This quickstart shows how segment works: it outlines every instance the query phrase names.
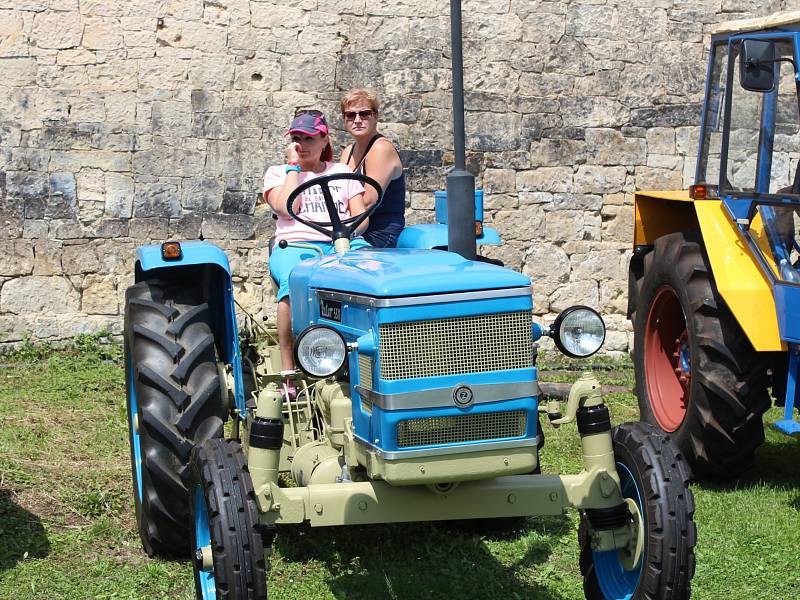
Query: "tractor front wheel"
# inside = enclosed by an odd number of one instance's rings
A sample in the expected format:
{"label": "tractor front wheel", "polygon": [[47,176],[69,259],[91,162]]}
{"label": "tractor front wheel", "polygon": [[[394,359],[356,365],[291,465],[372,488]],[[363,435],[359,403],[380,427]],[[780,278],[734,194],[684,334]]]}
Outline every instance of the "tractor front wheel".
{"label": "tractor front wheel", "polygon": [[189,484],[191,495],[193,567],[197,599],[206,600],[265,600],[267,596],[265,544],[268,549],[270,545],[263,540],[259,528],[259,514],[257,500],[240,445],[236,442],[214,439],[194,448],[192,455]]}
{"label": "tractor front wheel", "polygon": [[638,284],[636,310],[632,317],[634,333],[634,362],[641,419],[670,434],[697,474],[715,477],[729,477],[747,465],[756,449],[764,440],[761,416],[769,406],[767,363],[754,349],[714,286],[708,260],[697,235],[692,232],[677,232],[657,239],[651,252],[644,256],[644,273]]}
{"label": "tractor front wheel", "polygon": [[588,518],[582,514],[578,534],[580,546],[580,566],[584,581],[584,592],[588,600],[682,600],[690,597],[690,582],[695,570],[694,548],[696,541],[696,528],[693,517],[695,507],[692,493],[688,487],[689,477],[688,466],[669,437],[650,425],[643,423],[624,423],[612,431],[615,459],[623,497],[632,500],[638,508],[644,533],[644,549],[638,564],[631,566],[620,551],[592,551]]}
{"label": "tractor front wheel", "polygon": [[136,518],[142,544],[148,555],[188,556],[189,493],[184,483],[193,444],[222,436],[227,409],[223,401],[222,384],[217,366],[214,337],[209,324],[209,311],[199,288],[186,281],[167,282],[152,280],[134,284],[126,291],[125,325],[125,357],[128,425]]}

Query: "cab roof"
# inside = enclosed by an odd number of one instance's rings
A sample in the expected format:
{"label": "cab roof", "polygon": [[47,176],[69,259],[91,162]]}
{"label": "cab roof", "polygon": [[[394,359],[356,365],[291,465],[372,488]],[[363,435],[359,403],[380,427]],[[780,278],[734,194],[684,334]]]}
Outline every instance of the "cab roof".
{"label": "cab roof", "polygon": [[740,33],[792,26],[795,28],[800,28],[800,11],[786,11],[763,17],[730,21],[721,23],[713,27],[711,31],[711,35]]}

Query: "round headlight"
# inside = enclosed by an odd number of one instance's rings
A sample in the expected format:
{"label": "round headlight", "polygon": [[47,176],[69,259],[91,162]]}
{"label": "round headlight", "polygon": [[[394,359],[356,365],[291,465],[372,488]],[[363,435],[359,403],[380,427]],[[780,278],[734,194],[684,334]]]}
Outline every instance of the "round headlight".
{"label": "round headlight", "polygon": [[315,325],[304,330],[298,337],[295,343],[295,355],[296,361],[300,368],[310,376],[322,378],[332,375],[338,371],[344,363],[347,353],[346,343],[340,333],[335,330],[325,326]]}
{"label": "round headlight", "polygon": [[557,347],[566,355],[577,358],[585,358],[597,352],[601,347],[605,338],[605,325],[600,315],[593,309],[583,306],[575,306],[567,309],[560,314],[552,326],[552,336]]}

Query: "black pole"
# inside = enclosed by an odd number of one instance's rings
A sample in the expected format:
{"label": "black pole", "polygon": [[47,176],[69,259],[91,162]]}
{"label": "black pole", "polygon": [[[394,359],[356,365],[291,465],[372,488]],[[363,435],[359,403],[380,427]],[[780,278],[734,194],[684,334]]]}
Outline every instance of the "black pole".
{"label": "black pole", "polygon": [[450,0],[451,18],[451,39],[454,141],[455,164],[453,169],[448,172],[447,180],[448,249],[461,255],[467,259],[474,259],[476,255],[474,216],[474,177],[466,168],[465,147],[463,64],[461,9],[461,0]]}

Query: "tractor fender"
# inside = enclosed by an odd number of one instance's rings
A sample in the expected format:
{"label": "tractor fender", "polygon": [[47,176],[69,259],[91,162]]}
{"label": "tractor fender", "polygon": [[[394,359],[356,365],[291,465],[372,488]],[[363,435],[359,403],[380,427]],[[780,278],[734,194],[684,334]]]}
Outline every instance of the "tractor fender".
{"label": "tractor fender", "polygon": [[748,251],[746,242],[729,216],[720,199],[692,200],[686,190],[664,192],[641,192],[635,194],[634,254],[629,269],[629,317],[636,305],[634,278],[643,276],[642,263],[644,255],[657,238],[677,231],[690,230],[700,231],[716,288],[757,352],[786,350],[785,344],[781,341],[771,284],[755,257]]}
{"label": "tractor fender", "polygon": [[162,257],[160,244],[147,245],[138,247],[135,268],[135,282],[155,277],[164,280],[189,277],[202,283],[209,307],[210,325],[214,335],[220,359],[232,367],[234,380],[234,390],[235,406],[243,420],[246,416],[246,411],[241,359],[230,265],[226,254],[216,245],[201,241],[181,242],[182,256],[173,260],[166,260]]}
{"label": "tractor fender", "polygon": [[[399,237],[397,243],[397,248],[414,248],[423,249],[448,248],[448,224],[436,223],[438,224],[427,224],[415,225],[404,228]],[[501,237],[495,228],[484,226],[482,235],[476,237],[476,245],[501,245]]]}

